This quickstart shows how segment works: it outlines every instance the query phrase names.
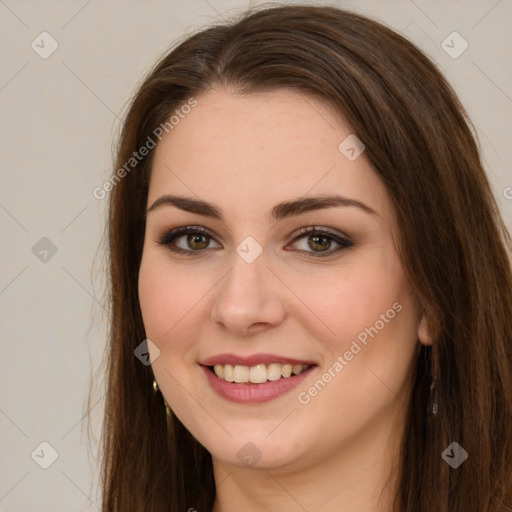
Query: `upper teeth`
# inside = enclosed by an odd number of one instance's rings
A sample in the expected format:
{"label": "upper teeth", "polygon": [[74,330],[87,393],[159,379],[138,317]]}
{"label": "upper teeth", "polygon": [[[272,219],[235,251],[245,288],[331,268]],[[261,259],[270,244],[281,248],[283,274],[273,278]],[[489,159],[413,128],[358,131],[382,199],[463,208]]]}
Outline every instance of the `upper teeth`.
{"label": "upper teeth", "polygon": [[218,364],[214,366],[214,372],[220,378],[228,382],[243,383],[251,382],[252,383],[263,383],[267,381],[274,381],[280,379],[281,377],[285,378],[290,377],[293,372],[294,376],[299,374],[309,367],[309,365],[300,364],[296,365],[288,364],[270,363],[268,367],[264,364],[259,364],[254,366],[232,365],[228,364],[224,365]]}

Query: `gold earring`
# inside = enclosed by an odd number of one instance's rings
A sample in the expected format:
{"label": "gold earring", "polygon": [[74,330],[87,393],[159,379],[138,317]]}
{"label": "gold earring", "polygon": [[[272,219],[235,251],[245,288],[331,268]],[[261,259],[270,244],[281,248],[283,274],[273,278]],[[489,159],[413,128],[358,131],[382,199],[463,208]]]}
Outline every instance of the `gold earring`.
{"label": "gold earring", "polygon": [[170,409],[157,384],[156,379],[154,379],[153,382],[153,393],[156,394],[159,390],[161,394],[164,402],[167,417],[171,416],[170,415]]}

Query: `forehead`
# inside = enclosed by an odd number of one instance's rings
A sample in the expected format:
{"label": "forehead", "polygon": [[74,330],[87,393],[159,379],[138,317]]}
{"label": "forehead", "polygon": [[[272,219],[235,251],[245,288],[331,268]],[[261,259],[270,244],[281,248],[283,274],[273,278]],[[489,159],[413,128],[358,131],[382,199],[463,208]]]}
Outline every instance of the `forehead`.
{"label": "forehead", "polygon": [[237,94],[225,89],[218,89],[196,98],[198,104],[165,134],[157,146],[151,175],[148,204],[164,193],[177,193],[197,197],[218,204],[239,214],[261,210],[267,211],[280,200],[313,195],[338,193],[371,204],[373,208],[386,216],[391,214],[391,205],[384,186],[363,154],[352,162],[339,148],[341,142],[352,136],[350,128],[338,113],[324,103],[308,95],[285,90],[280,90],[261,93]]}

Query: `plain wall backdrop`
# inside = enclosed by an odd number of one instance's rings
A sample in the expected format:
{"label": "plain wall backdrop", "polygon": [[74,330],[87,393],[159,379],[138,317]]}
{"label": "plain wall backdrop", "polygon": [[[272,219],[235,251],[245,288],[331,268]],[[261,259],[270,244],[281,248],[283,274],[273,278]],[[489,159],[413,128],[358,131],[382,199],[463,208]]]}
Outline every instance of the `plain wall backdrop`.
{"label": "plain wall backdrop", "polygon": [[[91,450],[88,446],[86,400],[93,372],[101,374],[100,364],[106,342],[104,251],[100,245],[105,223],[106,199],[96,200],[92,191],[103,184],[111,171],[113,146],[128,102],[145,73],[172,44],[198,29],[263,3],[237,0],[142,1],[100,0],[45,1],[0,0],[0,38],[3,58],[0,70],[1,152],[0,225],[2,234],[0,280],[1,341],[0,392],[0,512],[99,511],[97,446],[103,403],[101,381],[93,395]],[[511,0],[456,0],[448,1],[406,0],[353,0],[328,3],[372,16],[412,40],[437,63],[455,89],[475,124],[488,174],[508,227],[512,230],[512,65]]]}

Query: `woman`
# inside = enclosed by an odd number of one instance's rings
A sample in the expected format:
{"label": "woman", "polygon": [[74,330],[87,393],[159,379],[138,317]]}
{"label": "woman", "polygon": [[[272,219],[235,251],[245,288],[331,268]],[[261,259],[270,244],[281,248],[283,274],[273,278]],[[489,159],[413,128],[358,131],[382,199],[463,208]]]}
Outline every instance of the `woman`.
{"label": "woman", "polygon": [[104,511],[211,511],[246,510],[504,512],[512,505],[512,277],[508,254],[511,244],[490,189],[464,109],[436,67],[408,41],[382,25],[358,15],[333,8],[301,6],[265,9],[232,23],[207,29],[187,39],[158,63],[138,90],[126,118],[110,187],[109,238],[112,315],[104,439]]}

